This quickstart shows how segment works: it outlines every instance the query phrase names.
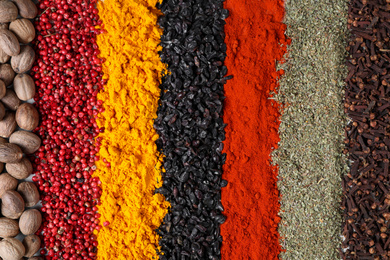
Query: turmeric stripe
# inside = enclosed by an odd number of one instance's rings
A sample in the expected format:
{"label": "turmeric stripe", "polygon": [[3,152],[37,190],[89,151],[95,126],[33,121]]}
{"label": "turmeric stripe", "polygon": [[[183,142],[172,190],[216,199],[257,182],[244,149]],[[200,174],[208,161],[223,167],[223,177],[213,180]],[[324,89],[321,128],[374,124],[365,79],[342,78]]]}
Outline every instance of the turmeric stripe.
{"label": "turmeric stripe", "polygon": [[98,209],[101,216],[101,223],[108,222],[108,226],[103,228],[97,233],[98,247],[97,259],[117,260],[122,259],[157,259],[158,242],[159,238],[155,231],[160,225],[169,205],[161,194],[154,194],[155,189],[161,186],[160,172],[161,162],[159,158],[155,141],[158,137],[153,126],[153,121],[156,116],[160,91],[158,86],[161,82],[161,72],[165,67],[160,61],[158,53],[161,49],[159,45],[161,32],[157,25],[157,19],[160,13],[156,7],[157,0],[105,0],[97,5],[106,33],[99,35],[97,41],[101,53],[100,57],[106,59],[103,66],[104,78],[108,80],[103,90],[99,94],[97,98],[103,102],[104,112],[98,115],[97,123],[99,127],[104,127],[104,132],[100,134],[101,144],[95,175],[101,179],[103,192],[101,198],[101,204]]}

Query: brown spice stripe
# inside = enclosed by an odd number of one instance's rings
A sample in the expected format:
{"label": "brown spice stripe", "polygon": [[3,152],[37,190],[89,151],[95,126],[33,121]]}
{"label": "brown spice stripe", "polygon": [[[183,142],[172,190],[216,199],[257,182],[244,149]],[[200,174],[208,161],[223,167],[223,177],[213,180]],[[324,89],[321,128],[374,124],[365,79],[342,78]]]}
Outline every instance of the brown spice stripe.
{"label": "brown spice stripe", "polygon": [[341,255],[343,259],[390,259],[390,232],[388,228],[390,216],[390,189],[389,176],[390,118],[389,114],[390,110],[390,75],[387,73],[390,67],[390,11],[389,1],[375,0],[351,0],[349,7],[348,28],[352,32],[348,50],[350,54],[347,63],[349,73],[346,79],[347,85],[345,96],[345,111],[351,120],[346,129],[346,148],[344,152],[349,154],[349,158],[351,162],[350,172],[345,176],[342,183],[343,189],[342,209],[344,210],[343,237]]}

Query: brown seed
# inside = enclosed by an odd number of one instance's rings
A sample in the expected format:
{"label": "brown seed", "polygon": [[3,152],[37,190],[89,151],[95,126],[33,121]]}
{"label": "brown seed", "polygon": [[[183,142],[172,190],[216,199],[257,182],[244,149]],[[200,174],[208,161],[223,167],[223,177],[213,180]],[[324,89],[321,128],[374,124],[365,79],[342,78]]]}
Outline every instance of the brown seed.
{"label": "brown seed", "polygon": [[40,146],[41,142],[40,138],[35,134],[34,133],[21,130],[15,132],[10,136],[9,141],[10,143],[18,145],[22,150],[23,152],[27,154],[31,154],[38,150]]}
{"label": "brown seed", "polygon": [[22,242],[26,250],[24,257],[31,257],[36,253],[37,253],[41,246],[41,241],[39,237],[36,235],[33,234],[26,236]]}
{"label": "brown seed", "polygon": [[30,20],[26,19],[22,18],[24,19],[18,19],[10,23],[9,28],[10,31],[13,32],[19,41],[20,42],[26,44],[30,43],[35,37],[35,30],[34,26],[31,22]]}
{"label": "brown seed", "polygon": [[12,238],[4,238],[0,243],[0,255],[3,259],[4,260],[21,260],[25,253],[25,249],[22,243],[18,239]]}
{"label": "brown seed", "polygon": [[15,118],[15,113],[13,112],[7,111],[6,110],[5,115],[1,121],[0,122],[0,137],[7,138],[9,138],[16,128],[17,124]]}
{"label": "brown seed", "polygon": [[4,173],[0,174],[0,198],[6,191],[11,190],[15,190],[18,184],[18,183],[17,179],[16,179],[9,174],[7,173]]}
{"label": "brown seed", "polygon": [[[11,56],[15,56],[19,54],[20,52],[20,45],[16,36],[10,31],[6,29],[0,29],[0,46],[3,51],[8,55]],[[3,2],[5,1],[0,1],[0,3]]]}
{"label": "brown seed", "polygon": [[37,16],[38,11],[36,5],[30,0],[12,0],[16,5],[19,10],[19,14],[24,18],[33,19]]}
{"label": "brown seed", "polygon": [[33,234],[38,230],[41,225],[42,221],[42,217],[40,212],[36,209],[29,209],[25,211],[24,211],[22,215],[20,216],[19,225],[20,230],[24,235],[28,235]]}
{"label": "brown seed", "polygon": [[4,64],[0,65],[0,79],[5,83],[6,87],[7,87],[11,85],[14,79],[15,75],[15,73],[12,68],[10,64]]}
{"label": "brown seed", "polygon": [[25,130],[30,131],[34,130],[38,125],[39,123],[39,115],[37,110],[33,105],[28,103],[23,103],[25,104],[20,105],[16,112],[16,121],[19,127]]}
{"label": "brown seed", "polygon": [[16,6],[12,2],[8,1],[1,1],[0,4],[0,23],[7,23],[13,21],[17,18],[18,14],[18,10]]}
{"label": "brown seed", "polygon": [[[25,45],[20,48],[20,53],[17,55],[11,57],[11,65],[13,69],[16,73],[24,73],[30,70],[34,62],[35,58],[35,53],[31,46],[27,45]],[[0,44],[1,42],[1,33],[0,35]]]}
{"label": "brown seed", "polygon": [[27,178],[32,174],[33,170],[32,165],[29,159],[25,157],[23,157],[19,162],[13,163],[6,163],[5,167],[8,173],[15,178],[20,180],[23,179]]}
{"label": "brown seed", "polygon": [[7,163],[14,163],[19,161],[22,159],[23,155],[21,148],[18,145],[10,143],[6,143],[4,144],[0,144],[0,162]]}
{"label": "brown seed", "polygon": [[27,74],[18,74],[14,79],[14,88],[15,92],[19,99],[26,101],[33,98],[35,94],[35,84],[33,79]]}
{"label": "brown seed", "polygon": [[25,205],[23,199],[19,193],[18,192],[9,190],[4,193],[1,198],[2,201],[1,208],[2,215],[8,218],[13,219],[18,219],[22,214],[25,208]]}
{"label": "brown seed", "polygon": [[31,182],[24,182],[20,183],[17,189],[18,193],[19,192],[23,199],[26,207],[32,207],[36,205],[39,201],[40,198],[38,190],[35,184]]}
{"label": "brown seed", "polygon": [[1,238],[14,237],[18,235],[20,231],[19,228],[18,222],[15,220],[3,217],[4,218],[0,218],[0,236]]}
{"label": "brown seed", "polygon": [[19,99],[14,91],[14,90],[8,88],[5,95],[1,100],[1,101],[5,106],[6,107],[11,110],[16,111],[20,105],[21,104],[21,100]]}

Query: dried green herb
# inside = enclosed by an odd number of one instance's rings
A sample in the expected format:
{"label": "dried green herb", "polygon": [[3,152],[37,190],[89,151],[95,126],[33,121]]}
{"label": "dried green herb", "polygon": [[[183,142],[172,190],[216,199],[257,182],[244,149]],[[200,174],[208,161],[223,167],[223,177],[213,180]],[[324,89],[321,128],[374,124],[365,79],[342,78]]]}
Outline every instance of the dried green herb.
{"label": "dried green herb", "polygon": [[281,254],[279,259],[339,259],[339,254],[342,216],[340,208],[341,198],[341,178],[347,171],[346,158],[342,155],[345,118],[343,107],[344,79],[346,75],[345,61],[346,53],[345,49],[347,40],[347,2],[338,0],[287,0],[285,22],[288,28],[286,33],[292,40],[285,63],[278,66],[286,72],[281,79],[279,92],[274,98],[283,105],[280,129],[280,141],[278,149],[273,153],[273,162],[279,165],[279,177],[278,186],[281,193],[281,222],[279,228],[282,246],[286,251]]}

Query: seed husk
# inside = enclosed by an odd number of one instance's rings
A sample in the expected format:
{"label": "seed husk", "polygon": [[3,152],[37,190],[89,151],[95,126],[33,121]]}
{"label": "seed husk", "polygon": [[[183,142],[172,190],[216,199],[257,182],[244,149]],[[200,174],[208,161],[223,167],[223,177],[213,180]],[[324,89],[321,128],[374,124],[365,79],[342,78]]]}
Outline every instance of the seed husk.
{"label": "seed husk", "polygon": [[17,190],[19,192],[23,199],[26,207],[32,207],[36,205],[39,202],[40,198],[38,190],[35,184],[31,182],[23,182],[19,184]]}
{"label": "seed husk", "polygon": [[23,155],[22,151],[18,145],[10,143],[3,143],[5,144],[0,144],[0,162],[7,163],[13,163],[18,162],[22,159]]}
{"label": "seed husk", "polygon": [[22,258],[25,253],[25,249],[22,243],[18,239],[12,238],[6,238],[1,241],[0,242],[0,257],[1,257],[5,260],[18,260],[22,259]]}
{"label": "seed husk", "polygon": [[14,79],[14,90],[16,94],[20,100],[26,101],[33,98],[35,94],[35,84],[33,79],[27,74],[18,74]]}
{"label": "seed husk", "polygon": [[42,216],[40,212],[36,209],[29,209],[25,211],[24,211],[22,215],[20,216],[19,225],[20,231],[25,235],[29,235],[33,234],[38,230],[41,225],[42,221]]}
{"label": "seed husk", "polygon": [[3,173],[1,174],[0,175],[0,198],[6,191],[11,190],[15,190],[18,184],[18,183],[17,179],[16,179],[7,173]]}
{"label": "seed husk", "polygon": [[[7,55],[11,56],[15,56],[19,54],[20,52],[21,47],[20,46],[17,37],[10,31],[6,29],[0,29],[0,47]],[[4,2],[5,1],[1,1],[0,3]]]}
{"label": "seed husk", "polygon": [[29,159],[25,157],[23,157],[20,161],[13,163],[6,163],[5,167],[8,173],[15,178],[19,180],[21,180],[27,178],[32,174],[33,170],[32,164],[31,163]]}
{"label": "seed husk", "polygon": [[21,104],[21,100],[19,99],[13,89],[6,89],[6,93],[4,97],[1,100],[1,101],[4,105],[4,106],[13,111],[16,111],[20,105]]}
{"label": "seed husk", "polygon": [[7,87],[11,85],[14,79],[15,75],[15,73],[10,64],[1,64],[0,67],[0,78],[4,83],[6,86]]}
{"label": "seed husk", "polygon": [[0,219],[0,236],[1,238],[14,237],[18,235],[20,231],[19,228],[18,222],[15,220],[3,217],[1,218]]}
{"label": "seed husk", "polygon": [[[0,122],[0,135],[2,138],[9,138],[16,128],[17,124],[15,118],[15,114],[14,112],[6,111],[4,116],[2,120]],[[1,139],[3,140],[5,139]]]}
{"label": "seed husk", "polygon": [[38,252],[41,246],[41,241],[39,237],[36,235],[32,234],[27,236],[26,236],[22,242],[26,250],[24,257],[31,257]]}
{"label": "seed husk", "polygon": [[29,19],[18,19],[10,23],[9,28],[10,31],[13,32],[19,41],[20,42],[26,44],[30,43],[35,37],[35,30],[34,26]]}
{"label": "seed husk", "polygon": [[35,129],[38,126],[39,122],[39,115],[37,110],[32,104],[26,103],[24,103],[18,107],[15,118],[16,118],[17,125],[24,130],[31,131]]}
{"label": "seed husk", "polygon": [[23,152],[27,154],[31,154],[38,150],[40,146],[41,142],[40,138],[35,134],[34,133],[21,130],[15,132],[10,136],[9,141],[11,144],[15,144],[19,146]]}
{"label": "seed husk", "polygon": [[[19,193],[15,191],[11,190],[8,190],[3,194],[1,198],[2,202],[1,205],[1,209],[2,215],[8,218],[13,219],[18,219],[22,214],[25,208],[25,205],[23,199]],[[20,227],[20,222],[19,225]]]}
{"label": "seed husk", "polygon": [[[31,46],[27,45],[25,45],[20,48],[20,53],[11,57],[11,65],[13,70],[17,73],[24,73],[30,70],[35,60],[35,53]],[[1,42],[1,37],[0,39],[0,44]]]}

